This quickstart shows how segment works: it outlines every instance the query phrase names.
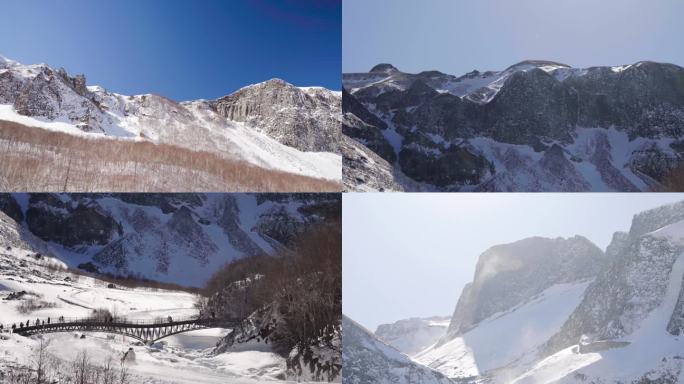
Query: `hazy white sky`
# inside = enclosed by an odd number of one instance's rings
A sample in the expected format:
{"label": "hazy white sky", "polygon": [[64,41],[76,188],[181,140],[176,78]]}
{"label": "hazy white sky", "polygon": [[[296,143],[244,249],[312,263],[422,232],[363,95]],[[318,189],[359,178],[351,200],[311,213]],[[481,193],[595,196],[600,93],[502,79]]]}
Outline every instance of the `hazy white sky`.
{"label": "hazy white sky", "polygon": [[472,279],[478,256],[491,246],[515,241],[532,236],[556,237],[585,236],[605,251],[615,231],[628,231],[633,214],[668,203],[684,199],[684,194],[628,193],[475,193],[444,193],[440,194],[408,193],[382,194],[361,193],[343,195],[343,312],[373,331],[379,324],[415,316],[451,315],[463,286]]}
{"label": "hazy white sky", "polygon": [[377,63],[388,62],[407,72],[434,70],[460,75],[472,70],[500,70],[525,59],[541,59],[557,61],[577,67],[630,64],[642,60],[664,61],[684,66],[684,51],[681,47],[684,34],[684,1],[678,0],[476,0],[344,0],[342,13],[343,17],[342,67],[344,72],[365,72]]}

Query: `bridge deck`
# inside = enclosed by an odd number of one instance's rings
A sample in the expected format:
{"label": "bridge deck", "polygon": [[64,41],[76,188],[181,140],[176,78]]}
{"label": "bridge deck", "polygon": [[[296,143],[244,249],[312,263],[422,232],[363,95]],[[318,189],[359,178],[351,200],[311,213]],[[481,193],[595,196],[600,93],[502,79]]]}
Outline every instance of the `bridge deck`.
{"label": "bridge deck", "polygon": [[208,319],[186,318],[169,321],[165,320],[156,321],[144,320],[130,320],[122,318],[115,318],[110,321],[103,319],[84,318],[86,319],[65,319],[61,321],[46,323],[39,325],[19,327],[14,330],[15,333],[25,336],[42,333],[67,332],[79,331],[113,333],[125,335],[147,343],[152,342],[176,334],[206,328],[231,328],[240,323],[235,319]]}

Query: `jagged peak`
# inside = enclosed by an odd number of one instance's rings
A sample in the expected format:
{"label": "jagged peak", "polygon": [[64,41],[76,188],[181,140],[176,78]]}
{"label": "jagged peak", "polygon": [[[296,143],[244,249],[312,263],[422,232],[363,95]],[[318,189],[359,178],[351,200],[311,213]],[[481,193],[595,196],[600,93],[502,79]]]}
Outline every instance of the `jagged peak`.
{"label": "jagged peak", "polygon": [[369,72],[370,73],[375,73],[388,74],[388,75],[399,71],[397,68],[392,65],[388,63],[382,63],[373,67]]}

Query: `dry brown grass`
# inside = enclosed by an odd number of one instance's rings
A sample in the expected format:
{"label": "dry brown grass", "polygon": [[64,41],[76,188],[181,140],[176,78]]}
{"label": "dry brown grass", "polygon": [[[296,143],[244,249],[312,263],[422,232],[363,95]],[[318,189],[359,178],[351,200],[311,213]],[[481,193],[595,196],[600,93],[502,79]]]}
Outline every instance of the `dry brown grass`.
{"label": "dry brown grass", "polygon": [[0,191],[65,192],[209,192],[213,191],[234,192],[340,192],[341,183],[262,168],[242,161],[227,159],[206,151],[196,151],[169,145],[116,139],[90,138],[36,128],[0,120]]}

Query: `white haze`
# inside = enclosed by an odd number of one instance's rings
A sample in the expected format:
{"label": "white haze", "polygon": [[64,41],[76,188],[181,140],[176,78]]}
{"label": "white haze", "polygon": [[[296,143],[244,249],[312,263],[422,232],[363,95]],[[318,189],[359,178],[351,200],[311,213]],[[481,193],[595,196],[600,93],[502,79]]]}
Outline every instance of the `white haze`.
{"label": "white haze", "polygon": [[642,211],[675,201],[684,200],[684,194],[628,193],[592,193],[556,194],[552,193],[460,194],[344,194],[343,199],[343,312],[369,329],[374,331],[378,324],[392,322],[404,318],[451,314],[464,285],[472,280],[478,255],[493,245],[511,242],[532,236],[556,237],[585,236],[605,251],[615,231],[628,230],[633,215]]}

